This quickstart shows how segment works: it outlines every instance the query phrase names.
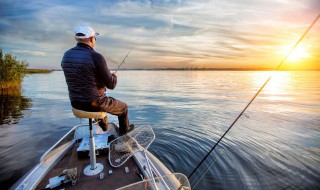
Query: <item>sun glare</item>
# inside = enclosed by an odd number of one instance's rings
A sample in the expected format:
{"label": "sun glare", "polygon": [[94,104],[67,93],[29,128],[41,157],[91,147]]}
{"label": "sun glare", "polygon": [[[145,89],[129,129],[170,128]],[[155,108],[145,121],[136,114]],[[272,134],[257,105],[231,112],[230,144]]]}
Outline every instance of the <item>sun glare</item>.
{"label": "sun glare", "polygon": [[287,59],[288,62],[299,62],[304,60],[302,59],[308,58],[310,56],[308,52],[307,48],[306,48],[302,46],[298,46],[289,56]]}
{"label": "sun glare", "polygon": [[[281,69],[287,69],[292,70],[290,69],[297,70],[301,70],[305,69],[312,68],[312,62],[310,62],[311,57],[312,59],[311,50],[311,46],[306,45],[304,44],[300,44],[295,48],[287,58]],[[282,59],[287,55],[292,46],[283,46],[278,53]]]}

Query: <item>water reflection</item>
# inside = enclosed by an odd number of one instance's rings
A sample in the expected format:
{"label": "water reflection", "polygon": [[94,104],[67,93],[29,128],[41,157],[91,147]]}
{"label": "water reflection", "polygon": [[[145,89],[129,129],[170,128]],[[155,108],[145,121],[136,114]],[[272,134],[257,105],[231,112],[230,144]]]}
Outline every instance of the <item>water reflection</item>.
{"label": "water reflection", "polygon": [[272,73],[272,77],[268,85],[264,88],[265,93],[269,95],[268,99],[273,100],[291,100],[289,96],[288,98],[288,90],[293,87],[293,82],[292,75],[295,73],[291,72],[274,72],[276,73]]}
{"label": "water reflection", "polygon": [[0,92],[0,125],[7,124],[16,124],[20,121],[18,120],[23,117],[23,115],[22,111],[25,110],[29,109],[31,106],[31,99],[29,98],[25,98],[25,97],[21,95],[21,91],[20,90],[16,90],[12,91]]}
{"label": "water reflection", "polygon": [[295,72],[282,72],[279,71],[275,72],[260,72],[255,75],[252,76],[252,80],[255,84],[255,85],[259,87],[263,85],[264,81],[265,83],[270,76],[271,78],[270,80],[264,88],[263,91],[260,96],[264,99],[272,101],[283,100],[292,100],[292,98],[288,96],[288,90],[294,88],[294,82],[293,84],[294,79],[293,79]]}

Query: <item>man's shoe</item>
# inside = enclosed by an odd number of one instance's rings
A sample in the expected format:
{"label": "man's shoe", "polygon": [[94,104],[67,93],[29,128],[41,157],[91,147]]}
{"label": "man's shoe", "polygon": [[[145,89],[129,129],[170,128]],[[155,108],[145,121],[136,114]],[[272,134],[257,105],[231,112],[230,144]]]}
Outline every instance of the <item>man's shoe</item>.
{"label": "man's shoe", "polygon": [[134,124],[130,124],[129,126],[129,130],[128,128],[126,133],[128,133],[133,130],[134,130],[135,126]]}
{"label": "man's shoe", "polygon": [[119,131],[119,136],[122,136],[128,133],[133,130],[134,130],[135,126],[134,124],[130,124],[128,128],[127,127],[126,131],[121,133]]}
{"label": "man's shoe", "polygon": [[101,121],[100,120],[99,125],[102,129],[103,131],[107,131],[108,127],[107,128],[107,124],[106,124]]}

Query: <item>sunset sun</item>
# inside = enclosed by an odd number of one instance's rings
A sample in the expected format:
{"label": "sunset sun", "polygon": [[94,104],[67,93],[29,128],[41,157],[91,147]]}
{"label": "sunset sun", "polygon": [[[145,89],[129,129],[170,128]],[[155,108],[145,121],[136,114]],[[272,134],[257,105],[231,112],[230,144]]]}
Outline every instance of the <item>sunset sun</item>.
{"label": "sunset sun", "polygon": [[310,57],[310,56],[308,52],[307,48],[306,48],[302,46],[298,46],[289,56],[287,60],[289,62],[299,62],[303,61],[303,59]]}
{"label": "sunset sun", "polygon": [[[312,46],[308,45],[301,44],[295,48],[289,55],[281,68],[282,69],[287,69],[300,70],[311,69],[316,67],[313,60],[312,59],[313,57],[312,52]],[[279,51],[279,55],[283,58],[288,55],[288,53],[291,47],[287,46],[285,47],[283,47],[283,49]]]}

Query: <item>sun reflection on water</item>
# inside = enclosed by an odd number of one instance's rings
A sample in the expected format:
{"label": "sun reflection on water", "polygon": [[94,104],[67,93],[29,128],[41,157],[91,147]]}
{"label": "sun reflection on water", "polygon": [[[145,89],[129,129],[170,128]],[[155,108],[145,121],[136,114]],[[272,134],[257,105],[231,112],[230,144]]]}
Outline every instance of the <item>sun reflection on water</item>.
{"label": "sun reflection on water", "polygon": [[288,72],[273,72],[272,75],[272,77],[268,84],[266,86],[264,90],[264,93],[269,96],[267,96],[267,99],[274,100],[292,100],[292,98],[288,96],[287,95],[287,89],[292,87],[293,86],[292,79],[292,74]]}
{"label": "sun reflection on water", "polygon": [[270,72],[264,72],[260,74],[253,79],[254,83],[258,86],[262,86],[265,81],[271,76],[270,80],[264,88],[262,92],[263,96],[262,98],[264,99],[271,100],[292,100],[293,98],[288,96],[287,94],[289,88],[293,88],[293,85],[294,87],[292,76],[293,78],[292,72],[285,72],[274,71]]}

